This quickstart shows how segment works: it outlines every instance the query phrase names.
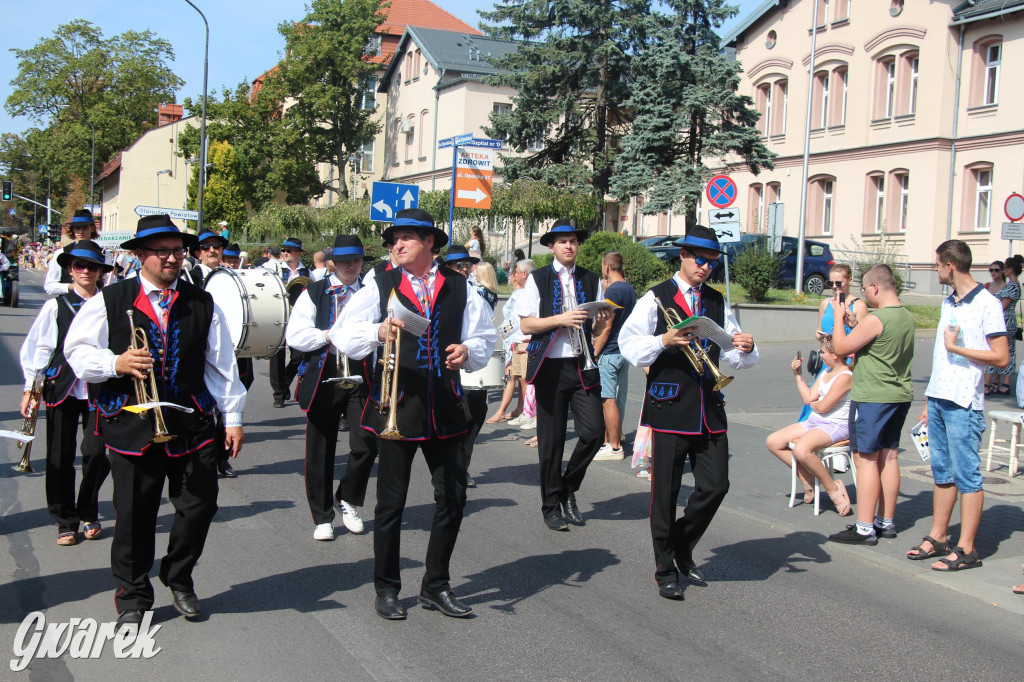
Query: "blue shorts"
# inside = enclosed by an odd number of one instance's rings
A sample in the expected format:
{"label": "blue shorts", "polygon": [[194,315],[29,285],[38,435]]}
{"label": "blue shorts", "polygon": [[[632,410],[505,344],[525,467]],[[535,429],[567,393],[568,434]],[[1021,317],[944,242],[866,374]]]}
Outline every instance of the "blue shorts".
{"label": "blue shorts", "polygon": [[948,400],[928,398],[928,439],[930,454],[930,461],[934,482],[938,485],[954,484],[960,493],[973,493],[983,490],[983,480],[980,471],[980,452],[981,438],[986,425],[983,411],[964,408]]}
{"label": "blue shorts", "polygon": [[911,402],[899,403],[862,403],[851,400],[849,412],[849,437],[852,452],[873,453],[886,448],[893,449],[898,448],[904,423],[910,407]]}
{"label": "blue shorts", "polygon": [[625,405],[628,389],[628,363],[622,355],[617,353],[602,353],[597,359],[601,382],[601,399],[615,399],[620,411],[620,417],[624,416]]}

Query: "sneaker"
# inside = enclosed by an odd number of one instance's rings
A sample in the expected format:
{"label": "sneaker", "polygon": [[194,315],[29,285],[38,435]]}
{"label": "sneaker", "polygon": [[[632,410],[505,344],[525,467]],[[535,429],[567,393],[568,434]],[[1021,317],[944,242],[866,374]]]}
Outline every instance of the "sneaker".
{"label": "sneaker", "polygon": [[844,458],[837,458],[833,460],[833,464],[832,468],[834,473],[846,473],[849,469],[849,465],[848,461]]}
{"label": "sneaker", "polygon": [[532,430],[536,429],[537,425],[537,420],[535,416],[524,421],[519,424],[519,428],[522,430]]}
{"label": "sneaker", "polygon": [[341,514],[343,524],[351,532],[355,534],[359,534],[364,532],[364,524],[359,515],[355,507],[342,500],[338,500],[338,507]]}
{"label": "sneaker", "polygon": [[599,450],[594,459],[596,461],[604,461],[621,460],[625,458],[623,447],[613,448],[608,444],[607,444]]}
{"label": "sneaker", "polygon": [[830,535],[828,540],[845,544],[854,544],[877,545],[878,540],[875,531],[868,535],[863,535],[858,532],[856,525],[848,525],[846,530]]}
{"label": "sneaker", "polygon": [[519,416],[508,419],[505,423],[511,426],[519,426],[525,421],[529,419],[529,418],[525,413],[521,413]]}
{"label": "sneaker", "polygon": [[335,537],[333,526],[331,523],[326,523],[322,524],[318,524],[315,529],[313,535],[314,540],[321,541],[333,541]]}
{"label": "sneaker", "polygon": [[897,537],[897,533],[894,524],[890,524],[886,526],[875,524],[872,525],[877,536],[887,539],[893,539]]}

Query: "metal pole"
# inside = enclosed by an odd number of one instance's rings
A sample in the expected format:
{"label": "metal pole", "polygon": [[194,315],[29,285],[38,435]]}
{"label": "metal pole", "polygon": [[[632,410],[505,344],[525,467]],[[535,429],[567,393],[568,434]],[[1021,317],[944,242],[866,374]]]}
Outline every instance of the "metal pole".
{"label": "metal pole", "polygon": [[803,257],[805,241],[809,168],[809,156],[810,132],[812,120],[813,88],[815,61],[818,9],[818,3],[815,1],[813,12],[811,53],[809,71],[807,100],[804,141],[804,149],[802,169],[802,179],[800,205],[800,214],[798,228],[798,239],[796,259],[795,289],[796,293],[801,293],[803,288]]}
{"label": "metal pole", "polygon": [[727,305],[731,310],[731,289],[729,269],[729,263],[728,252],[723,253],[724,271],[725,277],[726,291]]}
{"label": "metal pole", "polygon": [[206,34],[205,41],[203,87],[203,96],[201,114],[200,149],[200,163],[197,198],[197,233],[201,232],[203,223],[203,200],[207,161],[206,136],[207,98],[208,72],[209,24],[203,12],[190,0],[184,0],[197,11],[204,21]]}
{"label": "metal pole", "polygon": [[454,205],[456,193],[456,177],[457,155],[458,145],[453,138],[453,149],[452,168],[449,219],[449,244],[451,244],[453,239],[453,227]]}

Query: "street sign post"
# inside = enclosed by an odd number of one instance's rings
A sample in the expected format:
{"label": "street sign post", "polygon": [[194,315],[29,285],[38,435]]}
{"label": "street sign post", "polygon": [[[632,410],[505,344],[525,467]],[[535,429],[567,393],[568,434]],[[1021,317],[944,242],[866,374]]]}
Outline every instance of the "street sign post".
{"label": "street sign post", "polygon": [[199,221],[198,211],[194,210],[168,208],[160,207],[137,205],[133,211],[140,217],[153,215],[168,214],[172,219],[181,220]]}
{"label": "street sign post", "polygon": [[772,252],[777,253],[781,251],[784,220],[784,203],[771,203],[768,208],[767,233],[770,239]]}
{"label": "street sign post", "polygon": [[370,221],[392,222],[398,211],[405,209],[418,207],[419,185],[385,182],[373,182],[371,193]]}
{"label": "street sign post", "polygon": [[735,182],[728,175],[716,175],[709,180],[706,189],[706,197],[713,207],[723,209],[732,205],[736,200],[738,192]]}
{"label": "street sign post", "polygon": [[487,209],[491,208],[491,197],[493,181],[493,160],[494,152],[490,149],[476,148],[459,148],[456,157],[455,182],[455,206],[466,208]]}

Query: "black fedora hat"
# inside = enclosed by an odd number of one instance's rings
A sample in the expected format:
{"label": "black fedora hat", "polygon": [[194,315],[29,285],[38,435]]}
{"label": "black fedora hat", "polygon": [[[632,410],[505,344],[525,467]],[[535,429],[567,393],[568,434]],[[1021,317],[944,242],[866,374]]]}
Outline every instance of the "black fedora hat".
{"label": "black fedora hat", "polygon": [[685,236],[675,241],[673,245],[690,249],[702,249],[722,253],[726,251],[720,246],[715,231],[708,227],[700,225],[695,225],[686,232]]}
{"label": "black fedora hat", "polygon": [[223,255],[227,257],[240,257],[241,253],[240,245],[237,243],[232,243],[224,248]]}
{"label": "black fedora hat", "polygon": [[69,237],[74,238],[73,228],[86,227],[91,229],[91,236],[98,236],[98,229],[95,218],[89,209],[82,208],[75,211],[72,219],[64,226],[64,231]]}
{"label": "black fedora hat", "polygon": [[374,259],[374,256],[366,255],[362,243],[359,237],[354,235],[340,235],[336,236],[333,248],[327,251],[326,258],[334,262],[348,260],[361,260],[365,261]]}
{"label": "black fedora hat", "polygon": [[571,225],[570,221],[564,220],[557,220],[549,231],[540,237],[539,241],[541,245],[547,247],[558,237],[574,234],[581,244],[586,238],[588,234],[586,230],[580,230]]}
{"label": "black fedora hat", "polygon": [[403,209],[396,214],[395,219],[391,226],[385,229],[382,236],[385,243],[394,243],[394,229],[413,229],[425,235],[429,234],[434,236],[434,249],[444,248],[448,243],[448,237],[446,233],[435,226],[433,216],[422,209]]}
{"label": "black fedora hat", "polygon": [[196,242],[197,246],[207,241],[214,240],[226,248],[230,242],[218,233],[205,228],[198,236]]}
{"label": "black fedora hat", "polygon": [[143,216],[138,222],[135,238],[125,241],[120,245],[120,249],[131,250],[136,248],[152,238],[167,237],[181,237],[184,248],[193,248],[197,242],[196,235],[183,232],[173,223],[169,215],[165,214]]}
{"label": "black fedora hat", "polygon": [[286,237],[282,243],[281,249],[296,249],[300,251],[300,252],[304,251],[303,246],[301,239],[297,238],[290,237]]}
{"label": "black fedora hat", "polygon": [[102,250],[98,244],[91,240],[81,240],[67,245],[63,249],[56,257],[57,264],[62,268],[66,268],[75,260],[80,260],[100,265],[105,273],[113,270],[113,265],[107,264]]}
{"label": "black fedora hat", "polygon": [[444,262],[447,264],[467,260],[474,264],[478,263],[481,259],[471,256],[465,246],[459,245],[451,245],[448,249],[444,257]]}

